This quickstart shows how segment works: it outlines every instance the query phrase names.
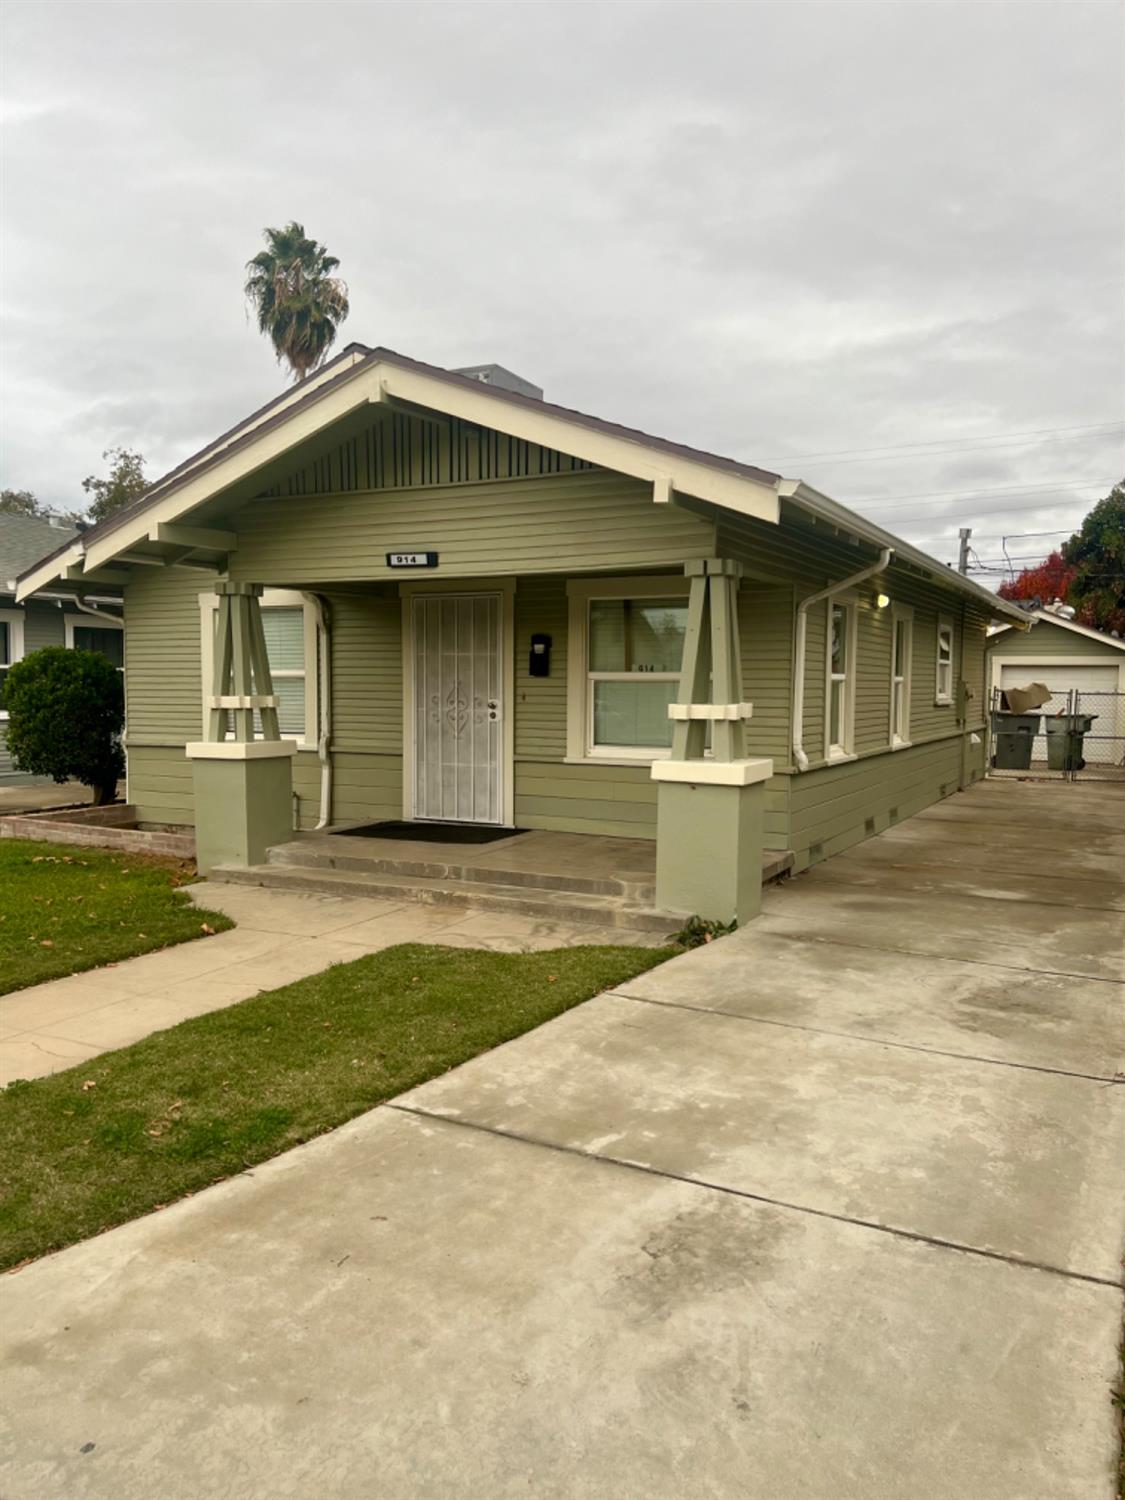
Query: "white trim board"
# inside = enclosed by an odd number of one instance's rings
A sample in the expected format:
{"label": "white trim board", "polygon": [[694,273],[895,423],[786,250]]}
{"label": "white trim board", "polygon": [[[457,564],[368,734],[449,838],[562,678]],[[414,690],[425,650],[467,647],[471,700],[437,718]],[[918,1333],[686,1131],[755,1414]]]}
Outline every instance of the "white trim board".
{"label": "white trim board", "polygon": [[97,529],[76,539],[64,552],[38,565],[20,580],[17,595],[20,601],[79,565],[87,574],[151,539],[159,526],[185,518],[198,506],[280,458],[365,405],[399,401],[567,453],[584,461],[652,484],[654,502],[663,504],[674,491],[693,496],[735,513],[777,525],[779,517],[778,485],[743,476],[698,459],[647,446],[639,436],[629,437],[597,429],[544,409],[508,401],[471,382],[460,385],[381,359],[360,371],[340,370],[338,386],[329,380],[309,405],[299,405],[279,423],[257,432],[252,426],[230,436],[231,447],[206,450],[194,461],[198,466],[170,479],[168,493],[140,507],[136,516],[99,534]]}
{"label": "white trim board", "polygon": [[1125,693],[1125,659],[1119,662],[1104,656],[1063,656],[1036,659],[1025,654],[1009,655],[990,651],[991,665],[989,682],[990,696],[1000,684],[1001,670],[1004,666],[1026,668],[1029,682],[1042,681],[1049,686],[1045,679],[1049,673],[1056,671],[1062,676],[1069,667],[1118,669],[1118,692]]}
{"label": "white trim board", "polygon": [[646,765],[668,758],[670,750],[643,749],[631,754],[626,746],[607,748],[601,751],[591,748],[590,682],[588,668],[589,602],[596,598],[610,599],[656,597],[689,598],[690,580],[683,574],[670,575],[644,575],[567,579],[568,609],[566,731],[567,739],[566,764]]}
{"label": "white trim board", "polygon": [[99,613],[95,614],[81,613],[67,613],[63,615],[66,648],[74,649],[74,633],[76,628],[113,629],[124,630],[124,620],[120,617],[113,617]]}
{"label": "white trim board", "polygon": [[[24,645],[24,629],[25,615],[23,610],[0,608],[0,621],[9,627],[9,661],[3,665],[11,665],[21,660],[25,654]],[[0,709],[0,723],[6,722],[9,717],[7,710]]]}
{"label": "white trim board", "polygon": [[[1030,617],[1034,622],[1061,628],[1119,650],[1125,653],[1125,640],[1118,639],[1072,620],[1067,620],[1047,611],[1035,611]],[[988,638],[989,644],[1003,635],[1017,627],[1004,625],[990,634]],[[1031,640],[1035,640],[1034,625],[1028,633]]]}

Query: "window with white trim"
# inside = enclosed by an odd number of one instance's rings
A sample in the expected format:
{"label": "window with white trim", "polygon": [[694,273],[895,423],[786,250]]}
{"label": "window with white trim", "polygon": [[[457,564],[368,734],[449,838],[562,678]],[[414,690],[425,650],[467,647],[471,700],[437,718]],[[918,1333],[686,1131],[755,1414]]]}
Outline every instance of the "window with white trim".
{"label": "window with white trim", "polygon": [[854,601],[842,598],[833,598],[828,600],[828,631],[826,645],[826,702],[825,725],[826,759],[837,759],[851,756],[853,749],[854,726],[856,635],[856,607]]}
{"label": "window with white trim", "polygon": [[568,659],[568,750],[571,758],[633,759],[648,760],[668,755],[673,738],[668,709],[678,696],[687,616],[687,585],[682,577],[670,579],[592,580],[573,581],[570,586],[570,635]]}
{"label": "window with white trim", "polygon": [[[260,610],[274,695],[278,698],[278,720],[281,737],[314,747],[317,740],[317,648],[315,607],[294,591],[264,590]],[[215,594],[201,594],[202,624],[201,650],[204,729],[206,735],[210,697],[212,693],[218,606]],[[260,714],[254,716],[256,738],[261,735]],[[234,737],[232,727],[226,737]]]}
{"label": "window with white trim", "polygon": [[953,687],[953,670],[954,628],[952,620],[948,617],[939,615],[937,625],[935,687],[935,703],[939,705],[948,705],[952,703]]}
{"label": "window with white trim", "polygon": [[124,671],[124,631],[122,621],[106,614],[101,621],[95,616],[87,614],[69,614],[64,617],[66,647],[73,649],[95,651],[105,656],[118,671]]}
{"label": "window with white trim", "polygon": [[913,611],[909,606],[893,605],[892,610],[892,645],[890,711],[890,743],[894,749],[910,744],[910,707],[913,649]]}
{"label": "window with white trim", "polygon": [[9,667],[24,656],[24,619],[22,611],[14,610],[0,610],[0,722],[8,720],[8,713],[4,705],[4,691]]}

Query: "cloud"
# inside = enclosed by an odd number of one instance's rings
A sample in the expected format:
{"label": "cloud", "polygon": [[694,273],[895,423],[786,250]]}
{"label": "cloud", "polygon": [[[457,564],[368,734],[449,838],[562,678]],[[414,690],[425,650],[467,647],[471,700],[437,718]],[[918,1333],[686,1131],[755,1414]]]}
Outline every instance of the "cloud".
{"label": "cloud", "polygon": [[[1116,11],[1100,4],[734,6],[700,2],[592,8],[568,4],[8,5],[2,480],[68,506],[111,443],[140,447],[155,472],[168,468],[282,388],[282,375],[242,307],[242,274],[264,226],[297,217],[341,259],[354,309],[344,335],[449,365],[497,359],[544,385],[551,399],[717,451],[792,470],[788,456],[844,452],[849,459],[797,461],[798,473],[916,541],[945,550],[959,523],[985,528],[1070,526],[1121,465],[1121,430],[1005,445],[989,435],[1093,425],[1121,413],[1120,243],[1125,242],[1125,157],[1119,125]],[[857,456],[852,451],[912,443],[954,450]],[[898,497],[960,488],[966,493],[908,504]],[[1045,478],[1060,481],[1054,494],[1026,489]]]}

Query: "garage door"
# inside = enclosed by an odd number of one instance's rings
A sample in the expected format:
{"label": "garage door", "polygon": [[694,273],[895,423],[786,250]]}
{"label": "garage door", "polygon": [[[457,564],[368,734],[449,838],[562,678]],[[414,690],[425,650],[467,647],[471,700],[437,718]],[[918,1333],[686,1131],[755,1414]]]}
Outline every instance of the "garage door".
{"label": "garage door", "polygon": [[[1067,695],[1072,690],[1087,693],[1116,693],[1120,682],[1116,665],[1089,667],[1072,666],[1062,660],[1055,662],[1044,662],[1002,666],[999,686],[1003,689],[1026,686],[1033,681],[1043,683],[1052,693],[1051,699],[1040,711],[1045,715],[1064,712],[1067,706]],[[1086,743],[1085,757],[1088,761],[1113,760],[1114,744],[1110,741],[1091,740]],[[1033,748],[1033,761],[1046,761],[1046,735],[1038,735]],[[1107,728],[1094,724],[1095,734],[1099,727]]]}

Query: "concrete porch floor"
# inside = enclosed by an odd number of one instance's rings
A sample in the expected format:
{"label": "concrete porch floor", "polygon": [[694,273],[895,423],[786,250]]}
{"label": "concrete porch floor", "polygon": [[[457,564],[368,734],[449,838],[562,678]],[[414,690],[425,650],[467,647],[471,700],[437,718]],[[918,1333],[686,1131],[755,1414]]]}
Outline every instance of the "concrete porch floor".
{"label": "concrete porch floor", "polygon": [[[655,909],[656,841],[537,830],[524,832],[483,844],[351,836],[345,824],[341,829],[302,833],[268,851],[266,863],[247,867],[219,866],[210,872],[213,880],[287,890],[406,901],[436,905],[463,904],[474,909],[507,912],[558,920],[667,932],[681,925],[682,917]],[[785,875],[794,861],[789,851],[763,850],[761,865],[763,884]]]}

